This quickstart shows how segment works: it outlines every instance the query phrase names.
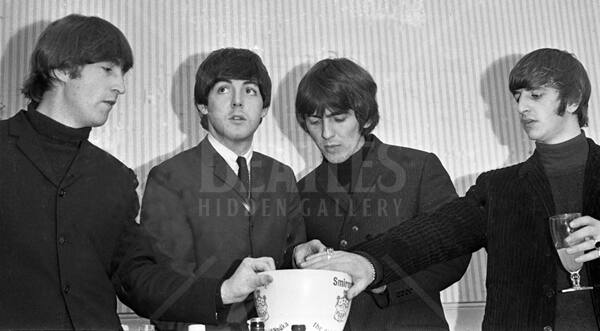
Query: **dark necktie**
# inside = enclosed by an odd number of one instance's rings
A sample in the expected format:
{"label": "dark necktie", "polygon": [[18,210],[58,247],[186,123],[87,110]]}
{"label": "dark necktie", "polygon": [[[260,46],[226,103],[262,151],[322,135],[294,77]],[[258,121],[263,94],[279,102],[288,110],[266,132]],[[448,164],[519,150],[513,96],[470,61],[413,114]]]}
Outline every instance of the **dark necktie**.
{"label": "dark necktie", "polygon": [[237,163],[239,167],[238,176],[238,177],[243,185],[243,189],[242,193],[244,194],[247,201],[251,200],[250,199],[250,187],[249,182],[250,180],[249,173],[247,165],[246,160],[245,158],[240,156],[236,160]]}

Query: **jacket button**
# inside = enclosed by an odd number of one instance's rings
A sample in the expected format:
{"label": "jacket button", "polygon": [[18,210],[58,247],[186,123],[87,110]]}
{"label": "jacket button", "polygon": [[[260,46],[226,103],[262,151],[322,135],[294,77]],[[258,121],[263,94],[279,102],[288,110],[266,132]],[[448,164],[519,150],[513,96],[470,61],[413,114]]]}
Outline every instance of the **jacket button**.
{"label": "jacket button", "polygon": [[346,248],[348,244],[349,243],[345,240],[341,240],[340,243],[340,247],[342,248]]}
{"label": "jacket button", "polygon": [[543,330],[546,331],[553,331],[553,328],[550,326],[544,326]]}
{"label": "jacket button", "polygon": [[357,232],[359,229],[359,227],[355,225],[356,226],[352,226],[352,231]]}
{"label": "jacket button", "polygon": [[60,189],[59,194],[60,197],[64,197],[66,193],[67,192],[63,189]]}
{"label": "jacket button", "polygon": [[63,289],[63,290],[65,293],[69,293],[71,288],[70,289],[70,285],[65,285]]}
{"label": "jacket button", "polygon": [[59,243],[59,244],[63,245],[66,241],[64,237],[65,236],[60,236],[58,241]]}

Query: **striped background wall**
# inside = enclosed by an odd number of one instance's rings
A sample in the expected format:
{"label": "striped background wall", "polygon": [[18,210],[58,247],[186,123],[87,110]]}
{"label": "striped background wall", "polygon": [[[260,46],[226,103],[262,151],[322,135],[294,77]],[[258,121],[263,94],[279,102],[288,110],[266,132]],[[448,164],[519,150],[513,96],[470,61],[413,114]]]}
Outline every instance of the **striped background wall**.
{"label": "striped background wall", "polygon": [[[434,1],[412,0],[223,0],[219,1],[199,0],[163,1],[153,0],[0,0],[0,119],[9,117],[26,104],[18,91],[27,71],[27,59],[37,36],[49,22],[70,13],[102,16],[121,28],[133,46],[136,63],[127,78],[127,94],[121,98],[107,125],[92,132],[92,140],[135,169],[143,185],[149,169],[161,161],[196,144],[204,135],[192,102],[193,75],[197,66],[212,49],[228,46],[250,48],[261,55],[273,78],[273,100],[270,112],[256,136],[254,148],[290,164],[300,178],[320,162],[320,155],[309,139],[298,127],[292,115],[296,84],[310,65],[325,57],[348,57],[357,61],[372,73],[379,86],[378,96],[382,120],[375,132],[383,141],[435,152],[446,166],[460,194],[464,193],[479,172],[524,160],[532,150],[519,126],[506,86],[508,72],[519,56],[539,47],[554,47],[571,51],[587,66],[593,88],[588,136],[598,137],[600,117],[596,108],[600,75],[598,36],[599,32],[600,3],[596,0],[442,0]],[[479,251],[463,280],[443,293],[443,301],[449,303],[484,302],[485,254]]]}

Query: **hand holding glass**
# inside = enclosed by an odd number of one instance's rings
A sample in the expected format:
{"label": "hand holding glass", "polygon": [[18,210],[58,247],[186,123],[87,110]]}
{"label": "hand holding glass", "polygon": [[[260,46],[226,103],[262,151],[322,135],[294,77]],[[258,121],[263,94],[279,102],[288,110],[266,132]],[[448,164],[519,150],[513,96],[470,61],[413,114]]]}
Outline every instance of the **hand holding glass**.
{"label": "hand holding glass", "polygon": [[583,290],[590,290],[594,288],[586,286],[582,287],[580,284],[580,277],[579,272],[584,264],[575,261],[575,258],[583,254],[583,252],[579,252],[574,254],[569,254],[565,251],[569,246],[565,243],[565,238],[570,234],[576,230],[568,225],[571,221],[581,216],[581,213],[569,213],[550,216],[549,221],[550,229],[554,245],[558,252],[558,254],[563,266],[570,274],[572,288],[564,289],[560,292],[569,292]]}

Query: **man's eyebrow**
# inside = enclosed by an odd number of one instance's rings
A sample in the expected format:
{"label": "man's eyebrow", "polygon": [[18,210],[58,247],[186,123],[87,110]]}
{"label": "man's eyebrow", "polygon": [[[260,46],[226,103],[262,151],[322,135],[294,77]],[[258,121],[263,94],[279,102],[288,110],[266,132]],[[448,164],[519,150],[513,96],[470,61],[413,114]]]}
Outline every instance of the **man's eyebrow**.
{"label": "man's eyebrow", "polygon": [[331,112],[328,114],[327,115],[324,111],[320,117],[319,115],[315,113],[306,116],[309,117],[320,118],[325,117],[329,118],[335,116],[348,114],[348,112],[340,111],[338,112],[334,112],[336,113]]}
{"label": "man's eyebrow", "polygon": [[345,115],[349,113],[347,112],[342,111],[338,112],[330,112],[330,114],[325,115],[324,113],[324,116],[328,117],[332,117],[340,115]]}
{"label": "man's eyebrow", "polygon": [[233,82],[229,79],[223,78],[218,78],[217,80],[216,78],[215,84],[222,82],[231,83]]}
{"label": "man's eyebrow", "polygon": [[[220,82],[224,82],[232,84],[232,80],[238,80],[234,78],[233,79],[225,78],[218,78],[217,80],[216,78],[215,84]],[[242,84],[245,85],[253,84],[258,86],[259,85],[257,81],[253,80],[243,80]]]}

